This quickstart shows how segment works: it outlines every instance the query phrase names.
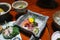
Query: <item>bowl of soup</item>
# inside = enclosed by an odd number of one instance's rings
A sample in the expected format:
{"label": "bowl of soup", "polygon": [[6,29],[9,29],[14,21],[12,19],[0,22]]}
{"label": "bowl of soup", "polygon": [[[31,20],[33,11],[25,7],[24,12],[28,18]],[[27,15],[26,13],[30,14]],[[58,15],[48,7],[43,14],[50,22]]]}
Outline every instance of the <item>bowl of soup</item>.
{"label": "bowl of soup", "polygon": [[26,12],[27,9],[26,9],[28,5],[29,4],[25,1],[16,1],[12,3],[12,6],[16,11],[17,12],[19,13]]}
{"label": "bowl of soup", "polygon": [[11,9],[11,5],[8,3],[3,2],[1,3],[0,4],[0,15],[2,15],[8,13]]}

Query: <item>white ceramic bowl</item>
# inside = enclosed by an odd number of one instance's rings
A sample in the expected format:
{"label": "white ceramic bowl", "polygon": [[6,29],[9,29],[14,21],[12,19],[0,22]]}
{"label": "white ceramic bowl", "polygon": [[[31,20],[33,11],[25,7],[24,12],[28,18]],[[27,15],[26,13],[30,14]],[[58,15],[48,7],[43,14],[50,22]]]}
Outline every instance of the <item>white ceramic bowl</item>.
{"label": "white ceramic bowl", "polygon": [[60,11],[58,11],[54,14],[53,15],[53,20],[56,28],[57,27],[59,30],[60,28]]}
{"label": "white ceramic bowl", "polygon": [[11,9],[11,5],[9,3],[1,2],[0,5],[6,5],[9,9],[7,11],[0,14],[1,15],[8,13]]}
{"label": "white ceramic bowl", "polygon": [[[29,4],[25,1],[16,1],[12,3],[12,7],[18,12],[25,12],[28,5]],[[22,4],[22,5],[26,5],[22,8],[17,7]]]}
{"label": "white ceramic bowl", "polygon": [[51,39],[52,40],[57,40],[57,38],[60,38],[60,31],[57,31],[53,33]]}

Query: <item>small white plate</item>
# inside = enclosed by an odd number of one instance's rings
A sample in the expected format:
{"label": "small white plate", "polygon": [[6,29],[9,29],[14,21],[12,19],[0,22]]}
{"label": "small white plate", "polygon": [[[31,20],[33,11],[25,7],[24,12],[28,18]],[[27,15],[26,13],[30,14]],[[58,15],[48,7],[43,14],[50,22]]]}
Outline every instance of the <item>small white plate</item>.
{"label": "small white plate", "polygon": [[57,40],[57,38],[60,38],[60,31],[55,31],[57,32],[54,32],[51,38],[51,40]]}
{"label": "small white plate", "polygon": [[[19,35],[21,34],[19,34],[13,38],[11,39],[4,39],[3,35],[1,33],[0,35],[0,40],[12,40],[16,37],[20,38],[20,40],[22,40],[21,36]],[[3,29],[5,29],[7,25],[8,26],[13,26],[15,22],[16,21],[12,21],[6,24],[2,25]]]}

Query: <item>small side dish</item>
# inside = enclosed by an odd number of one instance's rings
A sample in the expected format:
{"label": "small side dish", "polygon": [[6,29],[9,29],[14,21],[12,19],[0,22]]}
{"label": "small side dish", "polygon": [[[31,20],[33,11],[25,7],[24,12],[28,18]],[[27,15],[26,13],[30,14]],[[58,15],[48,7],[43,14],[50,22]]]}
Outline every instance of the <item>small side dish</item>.
{"label": "small side dish", "polygon": [[2,32],[4,38],[6,39],[10,39],[14,37],[18,34],[19,34],[19,29],[18,28],[14,26],[13,27],[11,26],[7,26],[9,27],[5,27],[7,28],[3,30],[3,34]]}
{"label": "small side dish", "polygon": [[27,14],[25,14],[19,17],[15,24],[19,26],[21,28],[21,32],[22,31],[30,35],[34,35],[36,37],[40,37],[40,35],[44,28],[45,28],[46,22],[49,17],[48,16],[44,16],[38,13],[30,11],[29,9],[27,12]]}
{"label": "small side dish", "polygon": [[12,7],[14,8],[16,12],[21,13],[25,13],[27,11],[26,7],[27,9],[28,3],[25,1],[16,1],[12,3]]}
{"label": "small side dish", "polygon": [[12,7],[16,9],[23,9],[27,7],[28,5],[29,4],[25,1],[15,1],[14,3],[13,1]]}
{"label": "small side dish", "polygon": [[[22,40],[21,36],[20,35],[19,29],[17,25],[14,24],[15,23],[15,21],[9,22],[8,23],[7,22],[4,25],[0,25],[0,32],[2,33],[0,34],[0,40],[13,40],[14,39],[14,40]],[[2,29],[3,28],[3,29]],[[2,31],[1,31],[2,30]]]}
{"label": "small side dish", "polygon": [[9,3],[1,2],[0,5],[0,15],[2,15],[8,13],[11,9],[11,5]]}

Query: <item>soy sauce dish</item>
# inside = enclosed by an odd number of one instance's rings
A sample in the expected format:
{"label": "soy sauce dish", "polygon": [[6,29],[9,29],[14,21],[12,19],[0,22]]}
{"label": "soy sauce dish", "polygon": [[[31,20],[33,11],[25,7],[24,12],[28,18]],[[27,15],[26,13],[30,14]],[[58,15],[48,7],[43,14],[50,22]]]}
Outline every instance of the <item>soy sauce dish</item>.
{"label": "soy sauce dish", "polygon": [[11,9],[11,5],[8,3],[3,2],[1,3],[0,4],[0,15],[2,15],[8,13]]}

